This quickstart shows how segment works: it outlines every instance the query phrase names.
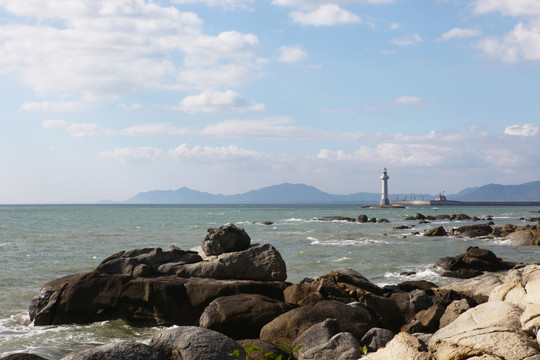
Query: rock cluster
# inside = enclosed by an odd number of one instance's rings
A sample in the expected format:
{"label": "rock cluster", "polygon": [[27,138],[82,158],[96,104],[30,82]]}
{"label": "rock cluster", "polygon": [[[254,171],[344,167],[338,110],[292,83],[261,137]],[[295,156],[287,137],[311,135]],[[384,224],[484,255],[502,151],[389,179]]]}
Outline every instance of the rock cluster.
{"label": "rock cluster", "polygon": [[[364,345],[369,352],[365,359],[456,359],[517,359],[540,360],[540,348],[537,337],[540,326],[540,265],[517,266],[505,273],[491,273],[439,287],[426,281],[412,281],[382,288],[374,284],[354,270],[342,269],[296,284],[287,283],[285,265],[276,249],[269,245],[246,245],[246,232],[230,223],[218,229],[211,229],[200,247],[209,251],[185,251],[172,246],[167,249],[139,249],[118,253],[106,259],[92,272],[57,279],[45,285],[30,305],[30,315],[35,325],[46,325],[122,319],[138,325],[178,325],[154,336],[147,345],[130,341],[123,341],[76,351],[62,358],[67,360],[114,359],[190,360],[201,359],[214,360],[247,359],[246,349],[262,351],[249,354],[249,359],[259,359],[268,352],[298,359],[360,359],[363,355]],[[497,271],[504,262],[488,251],[470,247],[465,254],[440,261],[439,265],[453,268],[457,264]],[[286,354],[278,345],[291,350],[292,354]],[[218,242],[205,247],[204,241]]]}

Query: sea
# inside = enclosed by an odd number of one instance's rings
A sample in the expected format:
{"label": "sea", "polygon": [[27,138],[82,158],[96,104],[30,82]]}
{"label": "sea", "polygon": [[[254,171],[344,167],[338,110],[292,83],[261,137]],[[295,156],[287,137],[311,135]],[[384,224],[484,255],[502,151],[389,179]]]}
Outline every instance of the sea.
{"label": "sea", "polygon": [[[141,247],[167,247],[172,244],[186,250],[199,246],[208,229],[231,222],[247,231],[253,243],[270,243],[280,252],[287,265],[288,281],[296,283],[307,277],[316,277],[340,268],[354,269],[380,286],[411,280],[426,280],[442,285],[453,280],[441,276],[442,270],[433,267],[438,258],[461,254],[470,246],[477,246],[491,250],[505,261],[535,263],[540,261],[540,247],[516,247],[501,239],[479,239],[448,237],[425,237],[420,234],[427,229],[443,225],[446,229],[474,223],[470,221],[440,221],[423,224],[405,219],[417,213],[431,215],[463,213],[481,218],[491,216],[496,226],[535,224],[526,220],[540,216],[538,207],[511,206],[418,207],[383,209],[362,208],[362,204],[349,205],[5,205],[0,207],[0,357],[15,353],[33,353],[47,359],[58,359],[74,350],[128,339],[147,343],[152,336],[164,330],[158,327],[142,328],[133,326],[119,320],[82,325],[34,326],[29,322],[28,309],[31,300],[47,282],[66,275],[91,271],[106,257],[121,250],[128,250]],[[362,214],[378,219],[387,219],[390,223],[353,223],[345,221],[321,221],[317,219],[329,216],[357,217]],[[394,229],[402,225],[411,226],[411,229]],[[405,272],[414,272],[414,275],[401,275]],[[480,219],[476,224],[488,222]]]}

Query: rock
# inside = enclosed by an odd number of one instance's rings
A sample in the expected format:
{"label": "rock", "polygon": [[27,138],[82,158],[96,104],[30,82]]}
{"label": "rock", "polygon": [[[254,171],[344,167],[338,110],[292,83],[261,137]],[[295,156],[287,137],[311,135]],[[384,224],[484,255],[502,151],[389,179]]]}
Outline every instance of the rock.
{"label": "rock", "polygon": [[399,225],[401,226],[396,226],[392,228],[395,230],[400,230],[411,229],[411,227],[409,226],[403,225]]}
{"label": "rock", "polygon": [[275,357],[281,355],[282,359],[286,359],[289,354],[282,349],[278,346],[269,342],[263,340],[257,339],[246,339],[237,341],[244,349],[254,348],[252,352],[246,351],[249,360],[260,360],[264,359],[267,360],[271,358],[269,355],[270,353],[275,354]]}
{"label": "rock", "polygon": [[175,275],[187,278],[197,277],[202,278],[225,279],[251,280],[266,281],[284,281],[287,277],[286,266],[279,252],[271,244],[260,244],[253,245],[246,250],[221,254],[215,260],[199,262],[198,263],[177,265],[173,263],[161,265],[158,270],[161,274],[168,275]]}
{"label": "rock", "polygon": [[469,220],[471,219],[470,216],[469,216],[465,214],[453,214],[450,216],[450,220],[462,221],[463,220]]}
{"label": "rock", "polygon": [[507,270],[515,266],[515,263],[506,262],[499,258],[492,252],[488,250],[470,246],[463,255],[461,254],[454,257],[447,257],[439,259],[435,264],[435,266],[440,267],[446,270],[455,271],[461,269],[470,269],[484,271],[492,271]]}
{"label": "rock", "polygon": [[469,303],[465,298],[460,300],[454,300],[451,304],[447,306],[444,313],[440,319],[439,324],[439,328],[442,328],[453,322],[460,315],[466,311],[470,309]]}
{"label": "rock", "polygon": [[485,274],[480,276],[465,280],[453,282],[449,284],[441,286],[436,290],[442,295],[449,291],[455,291],[471,298],[478,303],[483,303],[488,301],[490,294],[495,288],[503,283],[502,279],[503,275],[501,274]]}
{"label": "rock", "polygon": [[61,358],[63,360],[99,360],[104,359],[127,360],[166,360],[166,358],[157,350],[147,345],[133,341],[120,341],[113,343],[81,350],[75,351]]}
{"label": "rock", "polygon": [[415,213],[413,216],[414,219],[417,220],[425,220],[426,218],[427,217],[420,213]]}
{"label": "rock", "polygon": [[447,236],[447,233],[444,227],[440,226],[439,227],[428,230],[426,230],[423,234],[423,236]]}
{"label": "rock", "polygon": [[321,221],[339,221],[354,222],[357,220],[355,219],[350,217],[338,216],[328,216],[320,218],[319,218],[316,220]]}
{"label": "rock", "polygon": [[378,295],[382,295],[383,290],[356,271],[351,269],[337,269],[316,279],[315,282],[319,279],[325,279],[330,281],[347,290],[347,291],[361,289]]}
{"label": "rock", "polygon": [[305,331],[315,324],[322,322],[328,319],[335,319],[339,325],[340,332],[350,332],[354,335],[356,339],[361,339],[369,329],[380,325],[366,308],[353,307],[337,301],[323,301],[313,306],[306,306],[297,308],[281,315],[266,325],[261,329],[260,338],[275,344],[282,344],[290,348],[293,341]]}
{"label": "rock", "polygon": [[101,262],[95,270],[97,273],[145,276],[158,274],[158,269],[160,265],[167,263],[172,263],[180,265],[194,263],[202,261],[202,259],[196,252],[190,251],[185,251],[171,245],[164,251],[160,248],[144,248],[134,249],[130,251],[121,251],[107,258]]}
{"label": "rock", "polygon": [[486,224],[478,224],[476,225],[468,225],[455,228],[451,230],[451,234],[455,236],[475,238],[476,237],[486,236],[492,233],[493,231],[492,227]]}
{"label": "rock", "polygon": [[387,329],[379,328],[372,328],[367,332],[361,340],[361,344],[366,345],[369,351],[372,352],[376,351],[381,348],[385,347],[388,342],[392,340],[394,336],[393,332]]}
{"label": "rock", "polygon": [[232,352],[236,350],[239,352],[239,359],[245,359],[246,354],[242,346],[235,341],[228,337],[215,331],[199,327],[185,326],[173,328],[154,336],[151,340],[149,345],[160,352],[166,359],[175,360],[197,360],[201,359],[210,360],[230,360]]}
{"label": "rock", "polygon": [[4,357],[0,358],[0,360],[47,360],[37,355],[26,353],[16,353],[14,354],[8,355]]}
{"label": "rock", "polygon": [[528,265],[524,267],[510,270],[509,272],[501,276],[502,284],[501,284],[493,289],[489,296],[489,301],[502,301],[509,302],[525,309],[530,304],[540,304],[540,265]]}
{"label": "rock", "polygon": [[249,246],[251,242],[250,238],[243,228],[240,228],[231,223],[228,223],[218,228],[210,228],[206,231],[208,232],[203,239],[201,247],[207,256],[216,255],[220,255],[224,253],[246,250]]}
{"label": "rock", "polygon": [[373,353],[369,353],[367,359],[372,360],[432,360],[430,353],[427,350],[427,346],[420,340],[416,337],[410,334],[404,332],[400,332],[383,348]]}
{"label": "rock", "polygon": [[302,346],[296,354],[297,358],[307,351],[314,348],[319,346],[327,342],[335,335],[339,333],[339,325],[336,320],[332,319],[327,319],[310,327],[294,340],[291,346],[292,349]]}
{"label": "rock", "polygon": [[363,223],[369,222],[368,221],[368,217],[366,215],[362,214],[363,215],[358,215],[357,220],[356,218],[356,222]]}
{"label": "rock", "polygon": [[293,284],[284,290],[284,297],[286,302],[303,306],[311,306],[313,305],[326,299],[321,292],[320,287],[315,285],[311,283],[305,283],[303,284]]}
{"label": "rock", "polygon": [[525,229],[510,233],[504,236],[504,241],[505,240],[516,246],[523,246],[540,245],[540,230]]}
{"label": "rock", "polygon": [[393,331],[398,331],[405,321],[400,309],[396,303],[392,299],[366,292],[358,291],[358,302],[362,304],[372,311],[372,312],[382,326]]}
{"label": "rock", "polygon": [[300,360],[326,360],[330,359],[341,360],[357,360],[362,354],[359,343],[351,333],[345,332],[337,334],[324,344],[322,344],[303,353],[297,358]]}
{"label": "rock", "polygon": [[430,307],[428,309],[419,311],[416,315],[414,320],[409,326],[405,325],[405,327],[401,330],[411,333],[433,333],[439,329],[439,322],[441,318],[445,311],[445,307],[439,303],[435,303]]}
{"label": "rock", "polygon": [[235,295],[219,297],[211,302],[200,317],[199,326],[214,330],[226,335],[236,340],[250,338],[255,338],[259,336],[260,331],[263,326],[278,316],[292,309],[294,307],[290,304],[257,294],[239,294]]}
{"label": "rock", "polygon": [[425,291],[421,290],[414,290],[408,293],[395,293],[390,296],[390,299],[395,302],[403,315],[405,321],[408,322],[414,319],[416,315],[419,311],[428,309],[433,305],[435,301],[433,297],[429,296]]}
{"label": "rock", "polygon": [[520,317],[523,312],[520,308],[512,304],[500,301],[490,301],[467,311],[459,316],[454,322],[437,331],[429,341],[429,348],[435,359],[468,359],[474,356],[479,357],[485,355],[508,360],[536,360],[540,359],[540,354],[536,340],[521,331]]}
{"label": "rock", "polygon": [[283,299],[283,291],[288,284],[281,282],[263,282],[240,280],[231,281],[206,279],[184,279],[174,276],[165,276],[149,278],[120,275],[109,275],[92,272],[85,274],[68,276],[49,282],[31,302],[29,312],[31,321],[36,325],[70,324],[77,323],[81,324],[107,320],[122,319],[139,326],[174,325],[196,325],[204,309],[210,302],[218,297],[243,293],[256,293],[281,300]]}
{"label": "rock", "polygon": [[454,271],[447,271],[442,273],[441,276],[445,277],[449,277],[463,279],[468,279],[476,277],[484,274],[484,272],[480,270],[466,269],[458,269]]}

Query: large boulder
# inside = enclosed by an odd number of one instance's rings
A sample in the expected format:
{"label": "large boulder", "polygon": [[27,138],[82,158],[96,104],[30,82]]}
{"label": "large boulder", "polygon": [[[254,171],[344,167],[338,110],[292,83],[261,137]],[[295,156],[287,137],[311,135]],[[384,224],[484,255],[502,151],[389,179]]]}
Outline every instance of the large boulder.
{"label": "large boulder", "polygon": [[312,326],[328,319],[336,319],[340,332],[351,332],[359,342],[369,329],[379,326],[378,322],[367,308],[350,306],[337,301],[323,301],[313,306],[306,306],[297,308],[281,315],[266,325],[261,329],[260,338],[267,341],[277,344],[282,344],[289,347],[295,339]]}
{"label": "large boulder", "polygon": [[158,270],[161,274],[178,276],[188,278],[194,277],[220,279],[236,279],[249,280],[272,281],[283,281],[287,278],[286,265],[279,252],[270,244],[251,245],[248,249],[241,251],[224,253],[218,256],[217,259],[188,264],[180,264],[170,263],[161,265]]}
{"label": "large boulder", "polygon": [[395,303],[400,310],[403,316],[404,321],[408,322],[415,319],[417,313],[423,310],[429,309],[437,300],[434,296],[428,294],[426,291],[417,289],[407,293],[395,293],[390,296],[390,299],[395,302]]}
{"label": "large boulder", "polygon": [[523,246],[540,245],[540,230],[536,229],[537,230],[531,229],[523,229],[507,234],[503,239],[514,245],[519,246]]}
{"label": "large boulder", "polygon": [[237,340],[249,338],[257,338],[263,326],[278,316],[288,311],[293,309],[294,306],[281,301],[257,294],[239,294],[237,295],[219,297],[210,303],[201,316],[199,322],[200,326],[217,331]]}
{"label": "large boulder", "polygon": [[104,359],[125,360],[167,360],[159,351],[147,345],[133,341],[121,341],[108,344],[75,351],[61,358],[61,360],[100,360]]}
{"label": "large boulder", "polygon": [[197,325],[200,316],[208,304],[217,297],[245,293],[256,293],[271,297],[279,300],[283,300],[283,291],[288,284],[281,282],[262,282],[243,280],[184,279],[174,276],[148,277],[135,277],[124,275],[109,275],[92,272],[85,274],[69,276],[52,281],[45,285],[31,303],[29,311],[31,321],[36,325],[68,324],[75,323],[88,323],[107,320],[122,319],[139,326],[174,325]]}
{"label": "large boulder", "polygon": [[233,252],[245,250],[250,246],[251,240],[249,236],[243,228],[240,228],[231,223],[228,223],[218,228],[209,228],[207,233],[202,241],[202,249],[207,256],[218,255],[229,252]]}
{"label": "large boulder", "polygon": [[446,231],[443,226],[440,226],[438,227],[426,230],[423,234],[423,236],[439,237],[448,235]]}
{"label": "large boulder", "polygon": [[487,302],[491,293],[495,288],[503,283],[503,274],[493,273],[489,273],[469,279],[454,282],[441,286],[436,290],[442,297],[447,293],[454,291],[474,300],[478,303],[482,303]]}
{"label": "large boulder", "polygon": [[294,340],[291,346],[292,349],[300,348],[297,352],[297,357],[302,356],[303,353],[309,350],[317,347],[329,341],[332,337],[340,332],[338,324],[336,320],[332,319],[328,319],[310,327]]}
{"label": "large boulder", "polygon": [[298,355],[298,360],[326,360],[330,359],[337,360],[357,360],[362,354],[359,343],[351,333],[345,332],[337,334],[326,342],[320,345],[306,351],[299,356]]}
{"label": "large boulder", "polygon": [[215,331],[199,327],[187,326],[180,326],[182,327],[173,328],[156,335],[150,341],[149,345],[160,352],[167,360],[198,360],[202,359],[209,360],[230,360],[232,353],[236,350],[239,355],[238,359],[245,359],[246,354],[242,346],[232,339]]}
{"label": "large boulder", "polygon": [[503,261],[502,259],[497,257],[492,251],[471,246],[467,248],[465,253],[452,257],[447,257],[439,259],[435,264],[436,267],[439,267],[445,270],[454,271],[462,269],[467,269],[485,271],[493,271],[508,270],[515,266],[515,263]]}
{"label": "large boulder", "polygon": [[472,238],[486,236],[490,235],[493,231],[492,227],[487,224],[477,224],[473,225],[467,225],[458,227],[451,230],[450,233],[455,236],[462,237],[468,237]]}
{"label": "large boulder", "polygon": [[391,341],[394,338],[395,334],[391,331],[387,329],[381,328],[372,328],[365,334],[361,341],[361,344],[365,344],[369,351],[374,352],[381,348],[385,347],[387,343]]}
{"label": "large boulder", "polygon": [[500,301],[490,301],[467,311],[458,317],[454,322],[439,330],[432,336],[429,342],[429,348],[434,358],[438,360],[447,359],[453,359],[460,360],[474,357],[489,356],[499,359],[514,360],[540,360],[540,354],[536,340],[522,331],[520,320],[523,310],[512,304]]}
{"label": "large boulder", "polygon": [[432,358],[425,343],[416,337],[406,332],[399,332],[392,340],[386,344],[386,346],[373,353],[369,353],[367,359],[372,360],[432,360]]}
{"label": "large boulder", "polygon": [[194,263],[202,261],[202,259],[196,252],[183,250],[175,246],[171,245],[164,251],[160,248],[140,248],[127,251],[121,251],[103,260],[94,271],[99,273],[110,274],[118,274],[138,276],[159,275],[158,268],[162,265],[168,263],[173,263],[179,265]]}

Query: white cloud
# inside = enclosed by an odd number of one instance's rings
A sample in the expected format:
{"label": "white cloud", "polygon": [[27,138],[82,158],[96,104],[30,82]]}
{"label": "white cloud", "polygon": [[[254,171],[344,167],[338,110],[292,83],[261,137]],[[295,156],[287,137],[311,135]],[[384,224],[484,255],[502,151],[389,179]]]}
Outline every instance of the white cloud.
{"label": "white cloud", "polygon": [[168,124],[144,124],[142,125],[138,125],[125,128],[119,131],[107,131],[108,136],[109,135],[140,136],[161,136],[180,135],[184,135],[191,134],[191,130],[188,128],[179,127]]}
{"label": "white cloud", "polygon": [[207,90],[198,95],[188,96],[183,99],[178,107],[171,107],[175,109],[190,113],[198,113],[221,112],[227,113],[230,112],[261,111],[265,109],[264,104],[258,103],[249,103],[240,96],[237,92],[231,90],[223,91]]}
{"label": "white cloud", "polygon": [[517,16],[540,16],[540,2],[536,0],[476,0],[474,3],[473,13],[482,14],[492,12],[499,12],[504,15]]}
{"label": "white cloud", "polygon": [[292,46],[283,46],[278,49],[279,56],[277,61],[283,62],[292,63],[301,61],[307,57],[307,52],[299,45],[294,45]]}
{"label": "white cloud", "polygon": [[452,29],[442,34],[438,41],[444,41],[457,38],[465,38],[478,37],[482,35],[482,31],[478,29],[470,29],[456,28],[452,28]]}
{"label": "white cloud", "polygon": [[226,10],[234,10],[236,9],[245,10],[249,9],[249,4],[254,3],[254,0],[173,0],[173,3],[181,4],[198,3],[204,3],[208,6],[213,7],[220,7]]}
{"label": "white cloud", "polygon": [[[0,73],[13,74],[40,95],[64,97],[108,97],[132,91],[147,89],[188,89],[220,86],[225,83],[231,86],[248,82],[255,77],[260,65],[255,54],[259,50],[258,39],[255,35],[229,31],[214,36],[203,34],[201,20],[195,13],[181,12],[173,7],[163,7],[155,3],[141,0],[80,0],[76,1],[56,0],[3,0],[0,4],[7,12],[24,17],[24,23],[17,24],[12,22],[0,26]],[[41,105],[29,103],[24,107],[30,109],[53,106],[45,103]]]}
{"label": "white cloud", "polygon": [[394,23],[396,22],[392,23],[389,27],[390,30],[396,30],[400,28],[400,24],[398,23]]}
{"label": "white cloud", "polygon": [[345,5],[352,4],[385,4],[392,3],[396,0],[272,0],[272,4],[281,6],[300,7],[307,8],[320,5],[327,4]]}
{"label": "white cloud", "polygon": [[425,101],[421,98],[416,96],[400,96],[402,97],[398,97],[395,101],[395,104],[402,105],[417,105],[422,103]]}
{"label": "white cloud", "polygon": [[46,120],[42,122],[42,127],[47,128],[64,128],[68,126],[69,126],[69,122],[68,122],[64,120],[54,119],[49,119],[51,120]]}
{"label": "white cloud", "polygon": [[333,4],[322,4],[317,9],[310,11],[294,11],[289,14],[294,23],[299,23],[303,25],[322,26],[331,26],[335,25],[359,23],[361,22],[360,17],[353,13],[344,9],[337,5]]}
{"label": "white cloud", "polygon": [[518,23],[513,30],[500,39],[496,37],[487,37],[482,39],[478,42],[478,46],[488,55],[506,62],[512,63],[522,60],[540,60],[540,19],[529,24]]}
{"label": "white cloud", "polygon": [[77,111],[85,109],[89,107],[88,103],[73,101],[69,101],[65,102],[25,102],[21,107],[21,111],[43,111],[62,112],[66,112]]}
{"label": "white cloud", "polygon": [[66,131],[70,136],[75,137],[93,137],[98,136],[103,134],[103,127],[100,125],[92,123],[81,123],[77,124],[71,124],[66,127]]}
{"label": "white cloud", "polygon": [[117,160],[123,163],[131,162],[133,161],[137,162],[142,161],[149,161],[158,159],[162,155],[162,150],[155,148],[143,146],[144,147],[129,147],[117,148],[112,151],[103,151],[98,154],[98,159],[108,160],[109,159]]}
{"label": "white cloud", "polygon": [[534,136],[538,134],[540,129],[540,127],[536,125],[530,124],[525,124],[521,125],[515,125],[507,127],[504,132],[506,135],[519,136]]}
{"label": "white cloud", "polygon": [[141,109],[143,107],[142,104],[138,103],[135,103],[131,104],[122,104],[118,106],[121,109],[126,110],[128,111]]}
{"label": "white cloud", "polygon": [[397,38],[392,41],[392,44],[399,46],[405,46],[414,45],[419,43],[423,41],[423,40],[420,35],[416,34],[412,34],[401,38]]}
{"label": "white cloud", "polygon": [[319,130],[306,127],[292,126],[293,120],[286,117],[272,117],[259,120],[229,120],[209,125],[202,129],[199,134],[206,136],[229,138],[256,138],[279,139],[310,140],[314,140],[355,141],[364,136],[360,133],[334,133],[327,131]]}
{"label": "white cloud", "polygon": [[447,156],[451,154],[454,150],[448,146],[425,144],[381,143],[374,147],[364,146],[353,152],[349,153],[341,150],[335,151],[324,149],[318,153],[317,158],[326,160],[339,161],[345,161],[366,162],[374,164],[386,164],[396,166],[416,166],[429,167],[442,164]]}
{"label": "white cloud", "polygon": [[169,150],[168,155],[172,158],[177,159],[200,160],[206,161],[213,160],[226,160],[250,158],[260,158],[262,155],[256,152],[240,148],[235,145],[224,146],[220,147],[200,146],[195,146],[191,147],[185,143],[172,150]]}

